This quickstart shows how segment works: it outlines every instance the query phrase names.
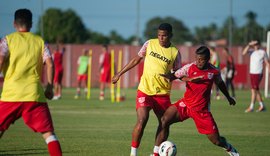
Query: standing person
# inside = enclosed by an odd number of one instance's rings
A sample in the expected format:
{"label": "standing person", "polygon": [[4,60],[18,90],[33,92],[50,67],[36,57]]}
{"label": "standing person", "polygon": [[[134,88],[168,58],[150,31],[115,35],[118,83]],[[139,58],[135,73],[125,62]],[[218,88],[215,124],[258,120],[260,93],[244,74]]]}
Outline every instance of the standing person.
{"label": "standing person", "polygon": [[81,93],[82,83],[84,83],[84,89],[85,97],[87,97],[87,89],[88,67],[89,61],[88,50],[84,49],[83,48],[83,52],[82,55],[78,58],[77,65],[78,63],[77,76],[77,87],[76,94],[74,98],[77,99],[80,97]]}
{"label": "standing person", "polygon": [[[0,68],[4,75],[4,81],[0,104],[0,137],[8,129],[11,124],[21,117],[24,119],[25,124],[31,128],[35,132],[41,133],[47,144],[49,153],[52,156],[61,156],[62,154],[60,144],[54,132],[54,128],[51,116],[46,99],[53,99],[53,86],[54,66],[52,58],[49,50],[42,38],[30,32],[32,25],[32,14],[30,10],[26,9],[18,9],[15,14],[14,26],[17,32],[12,33],[1,39],[0,46]],[[42,73],[42,68],[44,62],[47,68],[47,77],[48,83],[44,92],[43,88],[40,81]]]}
{"label": "standing person", "polygon": [[269,60],[267,54],[260,46],[260,41],[256,40],[258,41],[251,41],[244,49],[242,53],[244,55],[246,55],[248,52],[250,55],[250,69],[249,71],[250,75],[251,87],[251,101],[250,106],[244,111],[247,112],[253,112],[256,98],[259,103],[260,107],[257,110],[257,112],[261,112],[266,110],[266,108],[263,102],[259,88],[259,86],[263,76],[263,64],[265,63],[268,67],[270,70],[270,65]]}
{"label": "standing person", "polygon": [[[137,92],[136,103],[137,121],[132,132],[131,151],[130,156],[137,156],[137,150],[140,144],[143,135],[144,129],[146,125],[149,118],[149,113],[152,108],[158,120],[159,124],[157,128],[157,134],[159,133],[160,129],[161,118],[166,109],[171,105],[170,96],[169,98],[171,87],[171,82],[159,75],[161,73],[166,74],[176,70],[181,67],[181,57],[180,53],[176,47],[170,41],[173,35],[172,32],[172,26],[167,23],[162,23],[158,28],[157,32],[159,38],[155,39],[151,39],[145,42],[143,46],[135,57],[118,73],[113,77],[112,82],[115,83],[119,80],[120,76],[134,67],[140,63],[144,58],[144,67],[143,72]],[[153,148],[156,150],[157,146]]]}
{"label": "standing person", "polygon": [[210,110],[211,90],[213,84],[215,82],[227,99],[230,105],[235,105],[235,100],[230,96],[222,79],[220,75],[220,71],[211,64],[209,63],[210,55],[209,49],[205,46],[200,46],[196,51],[196,61],[192,63],[186,65],[174,73],[170,73],[164,76],[171,80],[178,78],[181,80],[186,82],[186,90],[184,94],[184,97],[168,108],[161,119],[162,124],[160,133],[158,133],[156,141],[156,146],[158,146],[164,141],[168,139],[170,125],[177,122],[182,122],[188,118],[192,118],[196,126],[199,133],[205,134],[210,141],[215,145],[222,147],[229,155],[234,156],[239,156],[239,154],[233,146],[227,142],[225,138],[220,136],[218,128]]}
{"label": "standing person", "polygon": [[235,93],[233,81],[235,72],[235,68],[233,56],[230,53],[228,49],[229,48],[224,47],[223,50],[224,56],[225,54],[226,62],[226,72],[225,81],[227,89],[229,90],[229,88],[231,89],[232,97],[235,97]]}
{"label": "standing person", "polygon": [[55,92],[54,90],[54,95],[53,99],[56,100],[60,99],[62,95],[62,86],[63,70],[64,70],[63,67],[63,55],[65,51],[65,48],[64,48],[60,51],[58,44],[53,54],[53,58],[55,69],[54,82],[54,86]]}
{"label": "standing person", "polygon": [[[210,52],[211,56],[210,59],[210,63],[215,66],[219,71],[220,69],[220,59],[215,47],[211,46],[210,48]],[[215,85],[216,95],[216,99],[219,100],[220,100],[220,97],[219,90],[218,86]]]}
{"label": "standing person", "polygon": [[102,50],[102,54],[100,56],[99,61],[100,77],[100,94],[99,98],[100,100],[104,100],[104,96],[105,92],[106,84],[109,84],[111,80],[111,55],[109,51],[108,52],[108,47],[107,45],[103,45]]}

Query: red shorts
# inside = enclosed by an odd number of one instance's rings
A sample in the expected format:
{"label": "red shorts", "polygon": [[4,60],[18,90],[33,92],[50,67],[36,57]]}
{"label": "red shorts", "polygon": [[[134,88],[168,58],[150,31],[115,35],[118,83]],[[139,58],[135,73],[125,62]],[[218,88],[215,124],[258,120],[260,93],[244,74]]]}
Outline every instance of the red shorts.
{"label": "red shorts", "polygon": [[263,74],[250,74],[251,86],[252,90],[253,89],[259,90],[259,86],[261,81],[263,77]]}
{"label": "red shorts", "polygon": [[164,114],[165,110],[170,106],[171,106],[171,103],[169,95],[154,95],[150,96],[144,93],[139,90],[137,92],[136,105],[136,109],[137,109],[141,107],[151,107],[155,113],[155,114],[160,116]]}
{"label": "red shorts", "polygon": [[77,76],[77,81],[86,81],[87,79],[87,74],[82,74]]}
{"label": "red shorts", "polygon": [[111,79],[111,74],[109,73],[103,72],[102,74],[101,72],[100,78],[100,82],[109,83],[110,83]]}
{"label": "red shorts", "polygon": [[175,106],[177,108],[180,118],[180,122],[181,122],[189,118],[192,118],[194,121],[196,126],[199,133],[204,134],[209,134],[218,133],[218,128],[214,119],[211,113],[212,112],[200,112],[194,111],[188,108],[181,99],[172,105]]}
{"label": "red shorts", "polygon": [[61,84],[63,76],[63,70],[61,69],[59,70],[55,70],[54,80],[54,84],[55,83]]}
{"label": "red shorts", "polygon": [[0,131],[3,131],[8,129],[11,124],[21,117],[22,117],[26,125],[30,127],[34,132],[39,132],[41,133],[50,131],[53,132],[54,130],[53,124],[50,112],[47,103],[29,102],[6,102],[0,101]]}

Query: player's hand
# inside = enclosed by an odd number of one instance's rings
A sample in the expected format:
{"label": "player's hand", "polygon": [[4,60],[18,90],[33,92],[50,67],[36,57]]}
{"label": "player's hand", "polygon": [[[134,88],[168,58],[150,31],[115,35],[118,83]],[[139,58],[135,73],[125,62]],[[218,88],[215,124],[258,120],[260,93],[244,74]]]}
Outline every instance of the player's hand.
{"label": "player's hand", "polygon": [[159,75],[168,79],[171,81],[175,80],[176,79],[178,78],[173,74],[175,73],[168,73],[166,74],[159,74]]}
{"label": "player's hand", "polygon": [[230,96],[231,97],[227,98],[230,105],[235,105],[236,103],[235,98],[234,98]]}
{"label": "player's hand", "polygon": [[257,44],[259,42],[255,40],[252,40],[254,41],[249,42],[249,46],[253,46]]}
{"label": "player's hand", "polygon": [[119,81],[120,75],[118,73],[117,74],[113,76],[112,81],[113,84],[117,83],[118,79]]}
{"label": "player's hand", "polygon": [[52,84],[48,84],[46,87],[46,88],[44,93],[46,98],[50,100],[52,99],[54,95],[53,90],[53,85]]}

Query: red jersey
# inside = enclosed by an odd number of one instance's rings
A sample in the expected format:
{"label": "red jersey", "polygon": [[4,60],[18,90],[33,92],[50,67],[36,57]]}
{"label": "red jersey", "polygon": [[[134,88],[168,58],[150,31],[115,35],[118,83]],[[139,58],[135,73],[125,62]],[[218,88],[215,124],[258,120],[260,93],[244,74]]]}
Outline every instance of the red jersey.
{"label": "red jersey", "polygon": [[184,75],[192,78],[193,77],[203,76],[203,79],[198,82],[194,83],[195,82],[186,82],[186,90],[184,96],[183,101],[188,108],[193,110],[196,111],[204,112],[209,111],[209,109],[211,93],[212,86],[214,81],[217,76],[220,76],[220,73],[218,69],[211,64],[209,63],[208,62],[207,69],[202,70],[200,69],[196,66],[196,62],[195,62],[188,64],[183,67],[177,71],[176,70],[175,76],[180,77]]}
{"label": "red jersey", "polygon": [[55,68],[56,71],[60,71],[63,70],[63,64],[62,66],[63,58],[63,54],[59,51],[55,51],[57,52],[54,52],[53,56]]}

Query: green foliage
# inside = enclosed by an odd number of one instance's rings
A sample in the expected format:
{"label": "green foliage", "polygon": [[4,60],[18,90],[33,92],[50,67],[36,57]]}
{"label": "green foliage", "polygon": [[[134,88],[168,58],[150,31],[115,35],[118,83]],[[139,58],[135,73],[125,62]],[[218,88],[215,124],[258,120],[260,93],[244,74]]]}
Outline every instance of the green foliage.
{"label": "green foliage", "polygon": [[176,44],[182,44],[188,41],[192,41],[192,36],[189,30],[184,24],[183,22],[172,17],[166,17],[164,18],[156,17],[149,20],[146,25],[146,28],[144,32],[144,36],[146,39],[155,38],[157,37],[157,32],[158,26],[162,23],[169,23],[172,25],[173,29],[173,35],[172,42]]}
{"label": "green foliage", "polygon": [[[119,103],[111,103],[109,95],[110,91],[106,90],[105,95],[106,99],[103,101],[98,101],[99,89],[91,89],[91,99],[87,100],[83,97],[77,100],[73,98],[76,92],[76,88],[64,89],[63,91],[63,95],[62,99],[54,101],[49,101],[49,105],[53,119],[56,133],[62,147],[63,155],[68,156],[124,156],[129,155],[132,130],[136,121],[135,99],[136,95],[136,89],[123,89],[122,91],[126,93],[126,101]],[[270,126],[269,122],[270,114],[269,110],[262,113],[244,113],[245,108],[247,107],[250,101],[250,90],[238,90],[236,93],[237,102],[236,106],[230,106],[226,100],[212,100],[211,105],[211,111],[219,128],[220,133],[232,144],[237,148],[241,155],[248,156],[268,156],[270,152],[269,146],[270,144]],[[169,140],[173,141],[177,146],[179,155],[198,156],[223,156],[227,155],[223,149],[215,146],[208,140],[206,136],[198,133],[195,124],[191,118],[181,123],[176,123],[171,126]],[[40,134],[34,133],[24,124],[22,118],[11,126],[1,139],[0,144],[0,155],[48,156],[46,145]],[[158,122],[152,110],[145,130],[139,150],[139,155],[145,156],[151,154],[154,144],[155,134]],[[171,101],[174,102],[178,99],[183,96],[183,92],[178,90],[172,90]],[[270,99],[265,99],[265,103],[268,104]],[[256,103],[255,108],[259,107]]]}
{"label": "green foliage", "polygon": [[[89,35],[83,23],[80,18],[73,10],[69,9],[65,11],[61,11],[60,9],[56,9],[52,8],[47,10],[46,11],[42,17],[43,18],[44,38],[47,42],[52,43],[60,43],[58,42],[65,43],[82,43],[87,39]],[[40,18],[39,23],[40,24],[42,24]],[[40,28],[37,32],[41,32]]]}

